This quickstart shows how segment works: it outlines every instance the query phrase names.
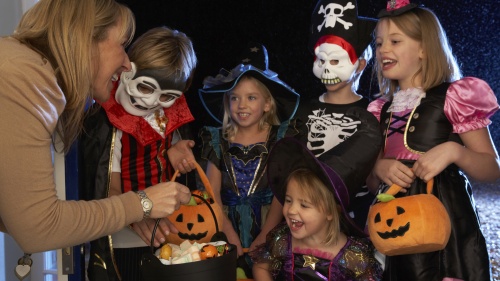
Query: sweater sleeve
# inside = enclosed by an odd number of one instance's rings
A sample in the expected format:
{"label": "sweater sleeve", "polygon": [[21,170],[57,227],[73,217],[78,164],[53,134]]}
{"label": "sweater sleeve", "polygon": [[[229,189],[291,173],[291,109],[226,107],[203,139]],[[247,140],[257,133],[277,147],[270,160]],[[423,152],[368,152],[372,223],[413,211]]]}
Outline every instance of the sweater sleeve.
{"label": "sweater sleeve", "polygon": [[142,219],[142,212],[138,196],[132,193],[122,195],[107,199],[95,201],[67,201],[58,199],[55,188],[52,143],[52,138],[58,119],[66,104],[65,98],[57,83],[54,73],[48,62],[25,47],[24,53],[19,55],[19,51],[11,51],[15,54],[0,60],[0,130],[2,134],[0,141],[0,193],[0,230],[8,232],[25,252],[30,253],[76,245],[114,232],[129,224]]}

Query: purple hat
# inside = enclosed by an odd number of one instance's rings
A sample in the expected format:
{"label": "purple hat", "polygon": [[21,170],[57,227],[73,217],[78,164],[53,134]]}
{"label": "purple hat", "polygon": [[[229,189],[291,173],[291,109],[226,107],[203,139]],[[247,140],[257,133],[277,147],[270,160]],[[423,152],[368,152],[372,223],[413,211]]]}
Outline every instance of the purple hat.
{"label": "purple hat", "polygon": [[413,3],[410,3],[410,0],[388,0],[386,9],[382,10],[378,13],[378,17],[380,18],[385,17],[396,16],[400,15],[417,7],[418,7],[418,5]]}
{"label": "purple hat", "polygon": [[271,188],[278,201],[283,205],[286,192],[286,187],[285,183],[289,174],[296,170],[304,168],[313,171],[324,184],[329,187],[336,201],[341,208],[342,213],[341,218],[341,223],[346,227],[342,227],[342,231],[346,231],[348,235],[367,236],[363,231],[359,229],[349,216],[346,206],[349,206],[349,195],[348,190],[340,176],[328,165],[318,160],[315,156],[303,143],[292,137],[287,137],[276,142],[271,151],[268,159],[267,168],[268,181]]}

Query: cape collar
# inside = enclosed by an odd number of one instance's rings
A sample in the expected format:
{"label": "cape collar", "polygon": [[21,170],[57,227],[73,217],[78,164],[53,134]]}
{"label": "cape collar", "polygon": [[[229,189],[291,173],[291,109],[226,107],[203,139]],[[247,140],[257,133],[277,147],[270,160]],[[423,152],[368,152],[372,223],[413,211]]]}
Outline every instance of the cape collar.
{"label": "cape collar", "polygon": [[129,113],[119,104],[115,101],[115,95],[118,83],[117,82],[109,99],[105,102],[100,104],[105,111],[111,123],[117,128],[133,136],[140,144],[144,146],[163,139],[181,126],[195,120],[191,113],[184,95],[177,99],[171,107],[167,108],[163,108],[164,115],[163,119],[166,121],[164,134],[163,136],[152,127],[144,117],[136,116]]}

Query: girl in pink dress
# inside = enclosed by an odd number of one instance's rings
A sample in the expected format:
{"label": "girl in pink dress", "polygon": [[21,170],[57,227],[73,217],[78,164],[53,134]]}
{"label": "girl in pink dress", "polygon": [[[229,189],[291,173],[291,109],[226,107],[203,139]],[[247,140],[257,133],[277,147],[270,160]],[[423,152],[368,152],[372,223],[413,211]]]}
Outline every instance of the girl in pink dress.
{"label": "girl in pink dress", "polygon": [[500,167],[498,157],[489,133],[490,118],[499,108],[495,95],[486,82],[472,77],[461,78],[461,74],[438,19],[432,11],[407,2],[389,1],[387,8],[379,14],[380,19],[375,32],[376,42],[377,72],[382,96],[367,107],[379,119],[386,140],[385,145],[371,175],[371,187],[376,188],[380,182],[390,185],[397,184],[405,188],[398,196],[425,193],[426,182],[434,177],[434,193],[443,203],[451,219],[451,236],[445,249],[431,253],[386,257],[384,280],[482,280],[491,280],[491,275],[487,247],[481,231],[471,186],[465,174],[477,180],[494,181],[500,178]]}

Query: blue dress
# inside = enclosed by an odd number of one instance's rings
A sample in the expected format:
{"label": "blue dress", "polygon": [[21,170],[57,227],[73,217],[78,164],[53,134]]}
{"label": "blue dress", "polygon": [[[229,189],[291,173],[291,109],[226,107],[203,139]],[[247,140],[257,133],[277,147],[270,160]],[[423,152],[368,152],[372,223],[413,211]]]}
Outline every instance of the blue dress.
{"label": "blue dress", "polygon": [[228,217],[239,236],[243,248],[248,248],[256,237],[260,233],[263,216],[262,207],[269,207],[273,198],[273,194],[268,184],[266,172],[266,165],[269,152],[276,141],[286,136],[293,135],[293,130],[287,130],[289,126],[289,120],[280,125],[272,126],[266,142],[245,146],[235,143],[231,143],[223,138],[221,128],[209,127],[203,127],[199,133],[203,143],[202,158],[211,162],[221,171],[222,178],[221,187],[221,200]]}

